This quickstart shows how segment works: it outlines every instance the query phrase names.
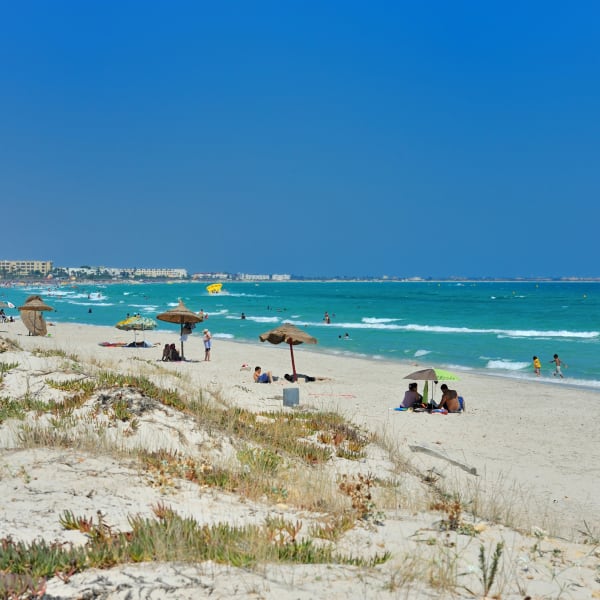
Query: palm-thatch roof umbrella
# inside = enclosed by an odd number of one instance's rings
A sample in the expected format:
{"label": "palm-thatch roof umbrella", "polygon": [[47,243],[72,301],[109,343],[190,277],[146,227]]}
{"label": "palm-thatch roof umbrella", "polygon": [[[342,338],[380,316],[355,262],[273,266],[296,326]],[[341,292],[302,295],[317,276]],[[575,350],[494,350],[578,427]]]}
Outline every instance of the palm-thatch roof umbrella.
{"label": "palm-thatch roof umbrella", "polygon": [[21,315],[21,319],[29,331],[29,335],[38,336],[45,336],[47,332],[46,324],[41,311],[52,311],[54,309],[46,304],[39,295],[31,295],[26,300],[24,305],[17,307]]}
{"label": "palm-thatch roof umbrella", "polygon": [[181,359],[185,361],[184,354],[184,347],[183,343],[184,335],[184,326],[187,324],[195,324],[203,321],[203,318],[186,307],[180,298],[178,306],[171,309],[165,312],[158,314],[156,318],[162,321],[180,324],[181,355]]}
{"label": "palm-thatch roof umbrella", "polygon": [[292,364],[292,369],[293,373],[292,377],[294,382],[297,381],[297,374],[296,370],[293,350],[293,346],[303,343],[317,344],[317,339],[295,326],[289,323],[285,323],[269,331],[264,333],[259,336],[260,342],[268,341],[274,344],[278,344],[284,342],[289,344]]}

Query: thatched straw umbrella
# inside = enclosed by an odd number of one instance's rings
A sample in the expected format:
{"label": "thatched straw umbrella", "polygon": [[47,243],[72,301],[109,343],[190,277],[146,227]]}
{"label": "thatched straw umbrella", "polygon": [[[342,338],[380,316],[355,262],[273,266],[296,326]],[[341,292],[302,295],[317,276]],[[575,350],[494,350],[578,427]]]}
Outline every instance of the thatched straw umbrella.
{"label": "thatched straw umbrella", "polygon": [[195,324],[203,321],[203,318],[186,307],[180,298],[178,306],[171,309],[163,313],[157,315],[156,319],[163,321],[173,323],[180,324],[181,360],[185,360],[184,355],[184,342],[183,344],[184,326],[187,324]]}
{"label": "thatched straw umbrella", "polygon": [[294,382],[297,381],[297,374],[295,364],[293,349],[293,345],[304,343],[316,344],[318,340],[304,331],[289,323],[285,323],[269,331],[264,333],[259,336],[260,342],[268,341],[274,344],[278,344],[284,342],[289,344],[291,357],[293,375],[292,376]]}
{"label": "thatched straw umbrella", "polygon": [[54,309],[46,304],[39,295],[32,295],[27,298],[24,305],[18,307],[21,317],[21,319],[29,331],[29,335],[38,336],[45,336],[47,333],[46,323],[42,315],[42,311],[53,311]]}

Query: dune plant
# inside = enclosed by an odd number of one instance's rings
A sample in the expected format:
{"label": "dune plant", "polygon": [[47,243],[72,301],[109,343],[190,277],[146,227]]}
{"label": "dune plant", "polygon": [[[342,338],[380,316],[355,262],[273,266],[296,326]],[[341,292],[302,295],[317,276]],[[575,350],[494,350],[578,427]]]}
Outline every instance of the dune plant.
{"label": "dune plant", "polygon": [[339,484],[339,489],[350,498],[352,506],[359,519],[367,520],[374,516],[375,506],[372,498],[371,489],[374,483],[374,476],[370,473],[366,475],[360,473],[356,475],[343,475]]}
{"label": "dune plant", "polygon": [[46,590],[46,579],[43,577],[33,577],[29,574],[17,573],[8,573],[0,572],[0,598],[9,600],[18,599],[43,598]]}
{"label": "dune plant", "polygon": [[321,521],[310,526],[309,533],[314,537],[323,539],[334,542],[338,540],[342,535],[353,527],[355,523],[355,517],[347,512],[339,514],[331,515]]}
{"label": "dune plant", "polygon": [[6,397],[0,397],[0,423],[2,423],[8,419],[12,418],[21,420],[25,418],[26,414],[26,410],[19,401]]}
{"label": "dune plant", "polygon": [[14,369],[15,369],[19,366],[18,362],[5,363],[7,362],[0,362],[0,380],[9,372]]}
{"label": "dune plant", "polygon": [[480,544],[479,557],[480,578],[483,586],[483,596],[487,597],[494,583],[498,569],[504,546],[503,542],[498,542],[491,558],[487,559],[484,544]]}
{"label": "dune plant", "polygon": [[25,574],[32,578],[52,577],[57,574],[69,575],[90,568],[104,568],[118,564],[145,561],[185,561],[195,562],[208,560],[240,567],[252,567],[265,562],[316,564],[344,564],[370,567],[388,561],[389,553],[378,554],[366,559],[336,553],[329,545],[316,545],[309,539],[299,539],[301,524],[278,519],[270,520],[263,525],[234,526],[224,523],[201,525],[189,517],[181,517],[163,504],[153,507],[155,518],[145,518],[137,515],[129,517],[130,532],[116,532],[106,522],[102,514],[98,513],[95,519],[77,516],[67,510],[60,518],[63,525],[86,534],[88,541],[84,546],[74,547],[68,544],[47,543],[43,540],[36,540],[30,543],[16,542],[10,538],[0,539],[0,570],[5,573]]}
{"label": "dune plant", "polygon": [[58,357],[67,358],[67,352],[61,349],[47,349],[36,347],[31,350],[31,354],[38,357]]}

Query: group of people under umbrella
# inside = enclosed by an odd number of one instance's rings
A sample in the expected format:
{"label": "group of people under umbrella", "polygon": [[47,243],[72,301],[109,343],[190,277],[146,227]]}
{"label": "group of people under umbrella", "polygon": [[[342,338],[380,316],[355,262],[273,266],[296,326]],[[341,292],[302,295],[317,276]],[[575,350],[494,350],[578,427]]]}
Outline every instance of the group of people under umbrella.
{"label": "group of people under umbrella", "polygon": [[[458,380],[457,376],[451,372],[440,369],[430,368],[425,368],[409,374],[404,378],[414,381],[409,386],[401,403],[399,409],[401,410],[412,409],[416,411],[433,411],[462,412],[465,410],[465,405],[464,400],[455,390],[448,388],[447,384],[443,383],[440,387],[442,394],[440,402],[436,403],[434,399],[435,395],[435,387],[439,381],[449,381]],[[428,400],[428,391],[429,382],[433,382],[434,386],[434,392],[430,400]],[[425,381],[423,394],[419,394],[417,381]]]}

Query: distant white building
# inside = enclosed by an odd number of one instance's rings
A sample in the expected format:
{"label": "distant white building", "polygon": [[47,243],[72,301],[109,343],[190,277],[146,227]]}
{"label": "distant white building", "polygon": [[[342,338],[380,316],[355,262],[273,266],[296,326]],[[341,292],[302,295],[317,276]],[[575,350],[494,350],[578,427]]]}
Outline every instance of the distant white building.
{"label": "distant white building", "polygon": [[211,273],[205,272],[199,272],[191,275],[192,279],[201,280],[227,280],[231,279],[231,275],[226,273],[212,272]]}
{"label": "distant white building", "polygon": [[287,281],[291,280],[291,275],[289,274],[272,274],[270,278],[274,281]]}
{"label": "distant white building", "polygon": [[82,277],[94,275],[95,276],[107,274],[111,277],[137,277],[158,278],[181,279],[187,278],[187,269],[157,268],[115,268],[101,266],[99,267],[66,267],[62,269],[72,277]]}
{"label": "distant white building", "polygon": [[242,280],[251,281],[266,281],[270,280],[270,275],[266,274],[251,274],[241,273],[237,275],[238,279]]}

